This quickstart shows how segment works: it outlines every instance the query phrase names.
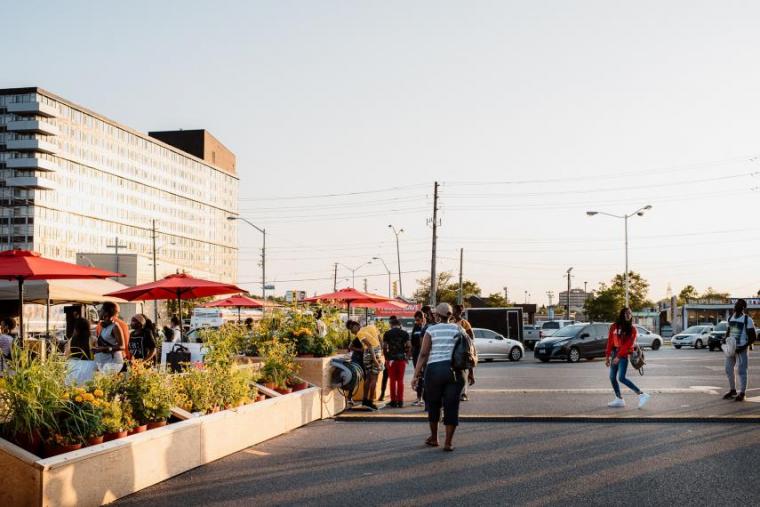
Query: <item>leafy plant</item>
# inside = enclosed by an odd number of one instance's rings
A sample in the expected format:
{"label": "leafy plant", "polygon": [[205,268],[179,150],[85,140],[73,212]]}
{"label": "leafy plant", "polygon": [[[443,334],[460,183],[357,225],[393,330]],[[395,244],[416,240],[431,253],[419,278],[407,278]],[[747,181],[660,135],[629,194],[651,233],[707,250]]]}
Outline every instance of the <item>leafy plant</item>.
{"label": "leafy plant", "polygon": [[131,405],[134,417],[141,424],[167,419],[171,413],[171,408],[174,401],[170,379],[168,374],[149,368],[145,362],[133,360],[126,383],[126,392]]}
{"label": "leafy plant", "polygon": [[322,337],[316,336],[313,341],[311,351],[316,357],[325,357],[333,355],[335,352],[335,345],[326,337]]}
{"label": "leafy plant", "polygon": [[261,373],[265,381],[274,383],[277,387],[285,387],[286,380],[298,373],[299,368],[294,359],[293,347],[291,344],[274,341],[266,344],[263,348],[262,353],[263,361],[261,369]]}

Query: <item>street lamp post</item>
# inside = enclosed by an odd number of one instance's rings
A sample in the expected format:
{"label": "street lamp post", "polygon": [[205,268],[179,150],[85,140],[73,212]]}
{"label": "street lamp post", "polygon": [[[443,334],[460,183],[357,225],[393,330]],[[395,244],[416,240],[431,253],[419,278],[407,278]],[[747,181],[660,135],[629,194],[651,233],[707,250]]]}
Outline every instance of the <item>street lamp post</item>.
{"label": "street lamp post", "polygon": [[339,264],[345,268],[352,272],[352,288],[355,288],[355,273],[361,268],[372,263],[371,259],[370,261],[364,263],[354,268],[352,268],[344,264],[340,263]]}
{"label": "street lamp post", "polygon": [[237,216],[229,216],[226,218],[230,221],[237,220],[243,221],[258,231],[262,233],[263,237],[262,248],[262,300],[266,300],[266,232],[266,228],[261,228],[257,226],[247,219],[243,217]]}
{"label": "street lamp post", "polygon": [[391,292],[391,271],[386,264],[382,258],[378,257],[374,257],[371,259],[376,260],[380,260],[387,272],[388,276],[388,296],[389,300],[392,297]]}
{"label": "street lamp post", "polygon": [[652,205],[647,205],[629,214],[619,215],[598,211],[588,211],[585,213],[589,216],[593,216],[599,214],[621,219],[624,219],[625,241],[625,271],[624,275],[625,293],[625,306],[629,308],[629,279],[628,256],[628,219],[634,216],[643,216],[645,212],[651,209]]}
{"label": "street lamp post", "polygon": [[399,235],[404,232],[404,229],[402,228],[398,230],[391,224],[387,226],[392,229],[396,239],[397,253],[397,264],[398,274],[399,290],[399,294],[403,299],[403,290],[401,278],[400,256],[399,239]]}

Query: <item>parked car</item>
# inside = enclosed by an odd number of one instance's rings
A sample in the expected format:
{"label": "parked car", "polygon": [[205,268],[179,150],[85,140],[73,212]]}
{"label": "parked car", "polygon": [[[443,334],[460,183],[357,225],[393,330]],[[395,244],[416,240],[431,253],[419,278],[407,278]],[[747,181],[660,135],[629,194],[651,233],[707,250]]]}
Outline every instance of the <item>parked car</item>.
{"label": "parked car", "polygon": [[494,359],[508,359],[511,361],[518,361],[524,356],[524,349],[523,344],[515,340],[509,339],[491,330],[482,328],[473,328],[474,340],[479,360],[491,361]]}
{"label": "parked car", "polygon": [[542,323],[540,333],[540,338],[550,337],[560,329],[570,325],[575,324],[575,320],[554,320],[550,321],[546,321]]}
{"label": "parked car", "polygon": [[547,362],[553,359],[562,359],[574,363],[578,362],[581,358],[590,359],[605,356],[607,340],[610,324],[606,323],[599,323],[589,324],[579,323],[566,326],[558,330],[551,336],[543,339],[537,343],[534,352],[534,357],[543,362]]}
{"label": "parked car", "polygon": [[658,334],[652,332],[643,326],[638,325],[636,326],[638,334],[637,337],[637,342],[641,348],[649,348],[652,350],[658,350],[662,346],[663,342],[663,338]]}
{"label": "parked car", "polygon": [[540,326],[536,325],[529,325],[525,324],[527,325],[523,325],[523,343],[528,349],[533,350],[535,345],[541,338],[541,331]]}
{"label": "parked car", "polygon": [[696,325],[688,328],[674,336],[671,341],[672,345],[677,349],[685,346],[692,347],[699,349],[706,347],[711,333],[714,329],[714,325]]}
{"label": "parked car", "polygon": [[726,335],[728,328],[728,321],[723,321],[718,323],[710,334],[707,344],[710,351],[717,350],[721,350],[720,347],[723,339]]}

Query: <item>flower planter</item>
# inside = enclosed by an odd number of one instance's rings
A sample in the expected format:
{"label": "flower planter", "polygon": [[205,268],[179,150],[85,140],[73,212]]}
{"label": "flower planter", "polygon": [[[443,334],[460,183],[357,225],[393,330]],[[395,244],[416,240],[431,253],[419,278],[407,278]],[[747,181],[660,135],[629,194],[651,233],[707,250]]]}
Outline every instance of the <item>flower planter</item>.
{"label": "flower planter", "polygon": [[293,389],[289,387],[282,388],[280,387],[275,387],[274,390],[279,393],[285,395],[285,394],[289,394],[293,392]]}
{"label": "flower planter", "polygon": [[30,434],[16,434],[13,438],[14,443],[32,454],[41,455],[42,441],[39,431],[35,431]]}
{"label": "flower planter", "polygon": [[139,433],[141,433],[147,431],[147,424],[143,424],[143,425],[138,426],[130,430],[129,429],[128,435],[133,435]]}
{"label": "flower planter", "polygon": [[104,436],[104,442],[106,442],[124,438],[128,436],[128,432],[129,431],[126,430],[118,432],[106,433]]}
{"label": "flower planter", "polygon": [[147,429],[150,430],[165,426],[167,425],[167,420],[163,420],[150,422],[147,425]]}
{"label": "flower planter", "polygon": [[277,387],[275,383],[271,382],[267,382],[263,385],[267,388],[271,390],[276,390]]}
{"label": "flower planter", "polygon": [[302,390],[306,389],[310,386],[307,382],[303,381],[304,382],[300,382],[292,384],[289,386],[291,387],[293,392],[301,391]]}
{"label": "flower planter", "polygon": [[88,446],[92,446],[100,444],[104,442],[104,435],[99,435],[101,436],[92,437],[88,439],[87,444]]}
{"label": "flower planter", "polygon": [[46,443],[44,443],[44,454],[46,458],[52,457],[74,451],[83,447],[81,443],[65,445],[61,445]]}

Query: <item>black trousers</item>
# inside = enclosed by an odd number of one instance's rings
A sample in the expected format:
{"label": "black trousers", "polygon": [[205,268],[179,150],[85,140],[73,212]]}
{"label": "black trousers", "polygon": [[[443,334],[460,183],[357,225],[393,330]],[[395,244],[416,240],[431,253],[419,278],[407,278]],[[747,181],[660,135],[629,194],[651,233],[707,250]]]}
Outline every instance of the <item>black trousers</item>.
{"label": "black trousers", "polygon": [[457,426],[459,422],[459,413],[460,397],[464,384],[464,378],[461,372],[456,373],[452,370],[450,361],[428,364],[425,371],[425,389],[424,393],[429,422],[438,422],[441,418],[441,409],[443,409],[443,424]]}

